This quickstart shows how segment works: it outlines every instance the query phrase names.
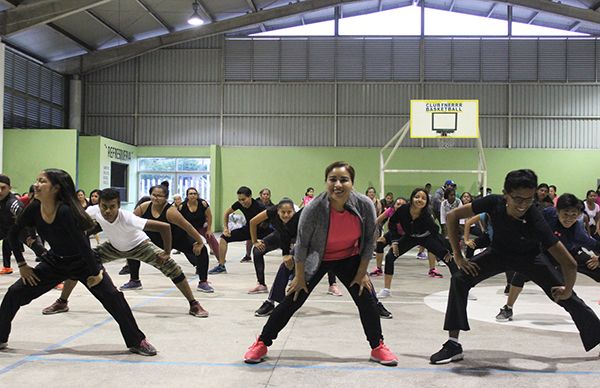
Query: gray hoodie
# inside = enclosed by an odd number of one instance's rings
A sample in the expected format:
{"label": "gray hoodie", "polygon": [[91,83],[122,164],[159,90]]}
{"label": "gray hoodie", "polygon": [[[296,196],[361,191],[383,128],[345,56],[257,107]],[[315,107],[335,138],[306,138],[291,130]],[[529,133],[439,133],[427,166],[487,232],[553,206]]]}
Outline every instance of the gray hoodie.
{"label": "gray hoodie", "polygon": [[[305,265],[305,276],[307,283],[316,272],[322,261],[325,251],[329,227],[330,204],[328,194],[324,192],[315,197],[304,209],[300,217],[297,238],[294,250],[294,261]],[[372,200],[365,195],[352,191],[348,200],[344,206],[346,210],[351,212],[359,218],[362,229],[360,241],[360,254],[361,260],[371,261],[374,248],[375,236],[374,238],[376,215]]]}

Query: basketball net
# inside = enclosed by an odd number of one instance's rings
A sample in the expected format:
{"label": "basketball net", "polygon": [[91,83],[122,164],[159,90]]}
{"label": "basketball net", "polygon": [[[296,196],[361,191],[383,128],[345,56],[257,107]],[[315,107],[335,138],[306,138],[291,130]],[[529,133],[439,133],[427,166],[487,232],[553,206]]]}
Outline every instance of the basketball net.
{"label": "basketball net", "polygon": [[445,149],[454,148],[456,141],[456,139],[454,138],[448,137],[438,138],[438,148],[441,149]]}

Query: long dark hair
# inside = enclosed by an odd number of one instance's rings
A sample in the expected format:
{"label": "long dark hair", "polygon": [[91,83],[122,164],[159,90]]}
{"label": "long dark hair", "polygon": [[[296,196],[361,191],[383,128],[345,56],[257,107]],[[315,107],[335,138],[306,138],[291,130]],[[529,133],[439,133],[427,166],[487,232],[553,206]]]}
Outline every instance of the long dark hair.
{"label": "long dark hair", "polygon": [[65,171],[61,169],[47,169],[42,171],[51,183],[52,185],[60,187],[57,196],[57,200],[68,206],[71,210],[78,226],[83,230],[87,230],[93,227],[94,225],[93,221],[85,211],[77,198],[74,182],[69,174]]}
{"label": "long dark hair", "polygon": [[425,207],[421,210],[421,215],[428,214],[429,214],[429,205],[430,201],[429,196],[427,192],[424,188],[415,188],[412,192],[409,198],[408,205],[412,207],[413,200],[417,193],[420,192],[424,192],[426,197],[426,203]]}

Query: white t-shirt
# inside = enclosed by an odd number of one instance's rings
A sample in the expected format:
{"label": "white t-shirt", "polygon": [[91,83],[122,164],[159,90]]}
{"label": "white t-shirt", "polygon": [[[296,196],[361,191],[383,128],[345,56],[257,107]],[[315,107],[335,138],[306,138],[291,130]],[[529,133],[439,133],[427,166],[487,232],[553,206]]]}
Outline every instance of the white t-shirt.
{"label": "white t-shirt", "polygon": [[596,223],[595,218],[599,211],[600,213],[600,207],[599,205],[594,203],[594,208],[593,210],[589,210],[587,202],[584,202],[584,210],[587,215],[588,215],[589,219],[589,225],[594,227]]}
{"label": "white t-shirt", "polygon": [[[445,199],[442,203],[440,207],[440,224],[446,224],[446,221],[447,215],[450,211],[462,206],[461,202],[457,197],[454,202],[450,203]],[[464,221],[461,223],[464,224]]]}
{"label": "white t-shirt", "polygon": [[118,250],[122,252],[128,251],[136,247],[144,241],[150,239],[143,231],[147,221],[146,219],[139,217],[127,210],[119,209],[119,214],[114,222],[110,223],[104,219],[98,205],[94,205],[87,208],[86,211],[102,228],[111,244]]}

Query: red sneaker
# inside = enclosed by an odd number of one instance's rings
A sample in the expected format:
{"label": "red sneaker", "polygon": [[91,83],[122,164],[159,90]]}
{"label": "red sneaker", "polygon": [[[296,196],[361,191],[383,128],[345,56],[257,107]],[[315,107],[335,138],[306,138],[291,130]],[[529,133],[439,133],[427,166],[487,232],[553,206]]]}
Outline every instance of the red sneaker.
{"label": "red sneaker", "polygon": [[378,267],[374,267],[376,268],[371,272],[368,274],[373,277],[378,277],[383,275],[383,273],[382,268]]}
{"label": "red sneaker", "polygon": [[13,272],[12,268],[10,267],[2,267],[0,270],[0,275],[7,274],[12,274]]}
{"label": "red sneaker", "polygon": [[244,356],[244,363],[254,364],[262,362],[267,353],[268,349],[264,342],[258,339],[247,349],[249,349]]}
{"label": "red sneaker", "polygon": [[372,361],[374,361],[386,366],[397,366],[398,362],[397,356],[384,344],[381,339],[379,346],[374,349],[372,349],[370,359]]}
{"label": "red sneaker", "polygon": [[436,268],[431,268],[428,273],[429,278],[430,277],[437,278],[443,278],[443,274],[439,272]]}

